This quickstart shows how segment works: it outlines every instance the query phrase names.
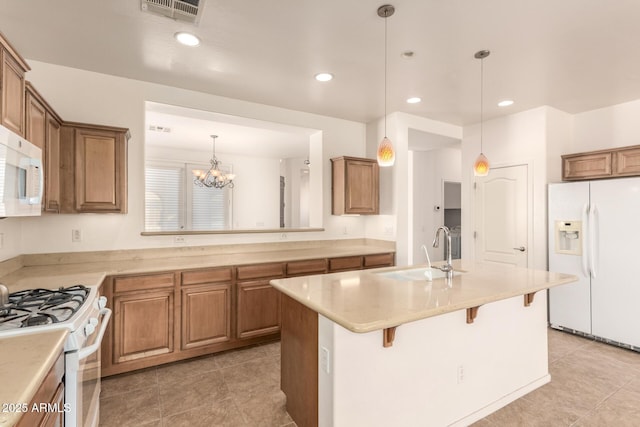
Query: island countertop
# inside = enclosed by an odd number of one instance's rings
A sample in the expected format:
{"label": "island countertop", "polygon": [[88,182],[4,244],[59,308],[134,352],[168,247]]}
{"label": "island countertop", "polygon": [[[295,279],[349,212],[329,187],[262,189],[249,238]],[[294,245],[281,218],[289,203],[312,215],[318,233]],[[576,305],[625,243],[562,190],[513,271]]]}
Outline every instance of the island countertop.
{"label": "island countertop", "polygon": [[285,294],[336,323],[353,332],[362,333],[393,327],[410,322],[451,312],[480,306],[489,303],[521,295],[531,294],[552,287],[576,281],[577,277],[572,275],[524,268],[457,260],[452,263],[455,271],[459,273],[450,280],[444,278],[431,280],[397,280],[377,273],[399,271],[426,266],[397,267],[271,280],[271,285]]}

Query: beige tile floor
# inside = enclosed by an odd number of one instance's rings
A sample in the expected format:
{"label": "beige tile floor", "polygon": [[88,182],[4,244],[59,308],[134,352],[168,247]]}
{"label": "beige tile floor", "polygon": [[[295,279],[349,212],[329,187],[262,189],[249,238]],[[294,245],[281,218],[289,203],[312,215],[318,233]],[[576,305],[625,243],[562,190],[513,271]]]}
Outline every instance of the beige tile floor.
{"label": "beige tile floor", "polygon": [[[100,427],[155,426],[275,426],[295,426],[285,409],[285,397],[279,389],[279,343],[273,343],[172,364],[105,379],[102,386]],[[549,330],[549,357],[552,382],[529,394],[475,424],[476,427],[505,426],[544,426],[609,427],[640,426],[640,354],[554,330]]]}

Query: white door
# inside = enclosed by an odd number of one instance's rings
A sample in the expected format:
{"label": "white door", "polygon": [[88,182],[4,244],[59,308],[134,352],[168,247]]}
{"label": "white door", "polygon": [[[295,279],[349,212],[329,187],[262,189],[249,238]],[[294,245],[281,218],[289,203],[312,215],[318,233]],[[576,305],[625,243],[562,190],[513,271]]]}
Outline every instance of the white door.
{"label": "white door", "polygon": [[638,301],[640,301],[640,266],[638,248],[640,240],[640,178],[591,181],[591,213],[590,217],[593,240],[591,293],[592,297],[592,334],[598,336],[640,347],[640,327],[638,327]]}
{"label": "white door", "polygon": [[[555,183],[548,186],[548,222],[549,232],[548,237],[549,271],[577,275],[577,281],[549,289],[549,317],[551,325],[564,327],[586,333],[591,335],[591,281],[588,266],[588,224],[587,217],[590,187],[589,182]],[[576,252],[567,251],[563,246],[556,226],[567,223],[580,224],[579,237],[575,243]]]}
{"label": "white door", "polygon": [[507,167],[492,168],[488,176],[476,178],[475,203],[476,208],[475,251],[477,261],[512,265],[526,268],[528,264],[528,220],[529,212],[528,179],[527,164]]}

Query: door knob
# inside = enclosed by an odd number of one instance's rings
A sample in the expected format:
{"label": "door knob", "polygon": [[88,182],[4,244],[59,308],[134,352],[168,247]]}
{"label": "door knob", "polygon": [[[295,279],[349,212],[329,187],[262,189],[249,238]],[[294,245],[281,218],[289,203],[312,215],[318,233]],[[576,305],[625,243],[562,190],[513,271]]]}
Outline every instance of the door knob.
{"label": "door knob", "polygon": [[520,252],[525,252],[525,250],[526,250],[524,246],[519,246],[521,247],[512,248],[515,250],[522,251]]}

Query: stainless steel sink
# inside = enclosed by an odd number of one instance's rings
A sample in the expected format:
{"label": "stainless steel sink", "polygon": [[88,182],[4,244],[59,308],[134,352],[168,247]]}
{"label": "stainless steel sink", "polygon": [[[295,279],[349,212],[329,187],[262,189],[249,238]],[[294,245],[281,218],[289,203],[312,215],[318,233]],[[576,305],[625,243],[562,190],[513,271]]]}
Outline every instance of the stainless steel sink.
{"label": "stainless steel sink", "polygon": [[[421,268],[412,268],[408,269],[374,273],[377,275],[399,281],[428,281],[445,278],[448,274],[436,268],[420,267]],[[453,275],[456,276],[464,273],[465,272],[453,270]]]}

